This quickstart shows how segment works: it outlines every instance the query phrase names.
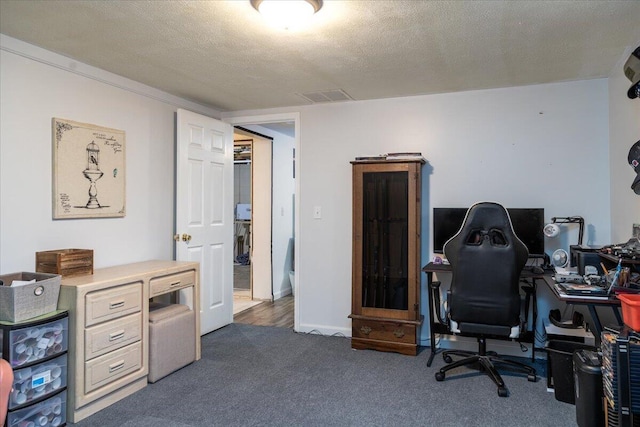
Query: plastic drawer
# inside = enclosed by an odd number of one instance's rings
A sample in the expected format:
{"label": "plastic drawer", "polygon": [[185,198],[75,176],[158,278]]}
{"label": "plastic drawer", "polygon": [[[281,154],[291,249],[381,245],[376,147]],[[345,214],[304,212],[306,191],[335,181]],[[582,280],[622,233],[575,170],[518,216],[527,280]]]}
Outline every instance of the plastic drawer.
{"label": "plastic drawer", "polygon": [[7,427],[38,426],[47,426],[56,427],[66,424],[66,390],[65,390],[41,402],[17,411],[7,413]]}
{"label": "plastic drawer", "polygon": [[68,317],[64,317],[50,322],[22,328],[14,329],[9,332],[10,347],[9,354],[9,362],[14,369],[66,352],[68,347]]}
{"label": "plastic drawer", "polygon": [[28,404],[33,401],[58,392],[67,386],[67,353],[55,358],[34,366],[15,370],[14,375],[13,390],[9,398],[9,404],[8,406],[10,410]]}

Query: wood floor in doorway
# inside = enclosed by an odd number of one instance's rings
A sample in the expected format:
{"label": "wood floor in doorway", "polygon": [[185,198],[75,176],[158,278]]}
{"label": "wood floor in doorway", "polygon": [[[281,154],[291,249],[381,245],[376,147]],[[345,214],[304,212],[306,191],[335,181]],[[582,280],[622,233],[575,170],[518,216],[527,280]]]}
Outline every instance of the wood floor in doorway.
{"label": "wood floor in doorway", "polygon": [[234,323],[248,324],[262,326],[273,326],[278,327],[293,328],[294,324],[294,297],[289,295],[272,302],[264,301],[257,305],[234,315]]}

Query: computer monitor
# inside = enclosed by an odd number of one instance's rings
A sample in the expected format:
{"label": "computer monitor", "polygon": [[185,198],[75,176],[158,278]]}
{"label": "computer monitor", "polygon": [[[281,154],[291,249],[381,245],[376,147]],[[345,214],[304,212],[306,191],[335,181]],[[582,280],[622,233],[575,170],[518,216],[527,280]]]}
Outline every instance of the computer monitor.
{"label": "computer monitor", "polygon": [[[507,208],[515,233],[522,242],[527,246],[530,257],[544,257],[544,236],[543,232],[544,222],[544,208]],[[444,244],[458,232],[464,220],[468,208],[433,208],[433,251],[437,254],[443,254]]]}

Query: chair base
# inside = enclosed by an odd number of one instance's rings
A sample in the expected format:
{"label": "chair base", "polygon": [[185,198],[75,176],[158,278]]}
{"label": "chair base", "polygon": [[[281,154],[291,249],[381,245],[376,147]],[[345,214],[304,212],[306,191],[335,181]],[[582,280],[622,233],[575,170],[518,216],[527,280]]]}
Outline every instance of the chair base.
{"label": "chair base", "polygon": [[[526,373],[528,381],[535,382],[537,378],[535,369],[523,363],[505,359],[493,352],[486,352],[486,342],[485,338],[478,338],[479,350],[477,353],[468,351],[458,350],[450,350],[443,352],[443,359],[447,364],[434,374],[437,381],[443,381],[445,378],[445,373],[450,370],[461,366],[465,366],[473,364],[479,364],[481,370],[489,376],[498,388],[498,396],[503,397],[508,396],[508,391],[503,380],[495,366],[503,367],[509,370]],[[454,362],[451,357],[452,355],[465,357]]]}

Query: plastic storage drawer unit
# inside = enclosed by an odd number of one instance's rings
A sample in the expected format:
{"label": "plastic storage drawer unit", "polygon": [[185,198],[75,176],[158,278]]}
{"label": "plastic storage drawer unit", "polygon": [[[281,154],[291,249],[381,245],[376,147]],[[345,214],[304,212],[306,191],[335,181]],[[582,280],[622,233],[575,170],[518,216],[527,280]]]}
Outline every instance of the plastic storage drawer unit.
{"label": "plastic storage drawer unit", "polygon": [[7,427],[38,426],[47,426],[56,427],[66,425],[66,389],[48,399],[41,402],[17,411],[8,413],[7,418]]}
{"label": "plastic storage drawer unit", "polygon": [[4,334],[9,335],[2,338],[3,352],[4,358],[9,361],[14,370],[41,360],[66,352],[68,344],[68,320],[67,313],[66,312],[49,321],[43,322],[37,318],[16,326],[9,327],[5,326]]}
{"label": "plastic storage drawer unit", "polygon": [[29,404],[36,400],[58,392],[66,387],[67,383],[67,355],[66,353],[56,358],[27,368],[14,370],[14,380],[9,400],[8,408],[12,410],[21,406]]}

